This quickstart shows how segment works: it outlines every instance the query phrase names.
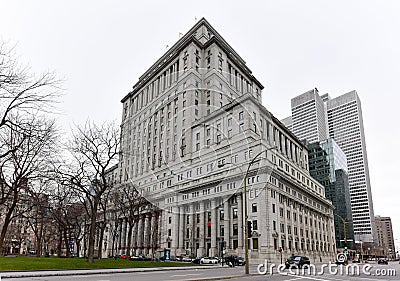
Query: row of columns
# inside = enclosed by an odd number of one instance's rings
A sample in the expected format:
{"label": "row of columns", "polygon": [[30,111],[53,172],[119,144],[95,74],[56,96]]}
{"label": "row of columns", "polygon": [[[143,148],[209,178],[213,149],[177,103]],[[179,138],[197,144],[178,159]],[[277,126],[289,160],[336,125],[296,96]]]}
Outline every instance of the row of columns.
{"label": "row of columns", "polygon": [[[156,248],[160,247],[160,224],[161,216],[157,213],[149,213],[140,216],[133,220],[133,226],[130,247],[131,251],[130,254],[133,255],[148,254],[152,254]],[[121,254],[126,254],[128,246],[129,223],[128,218],[124,218],[119,225],[118,233],[118,237],[116,245],[116,250]]]}
{"label": "row of columns", "polygon": [[[173,254],[178,255],[187,254],[189,250],[191,255],[202,256],[215,256],[219,255],[220,245],[216,244],[223,241],[217,239],[223,239],[226,249],[233,251],[233,244],[231,243],[232,229],[231,207],[228,200],[224,201],[222,209],[217,207],[217,199],[212,199],[209,203],[209,208],[205,207],[206,201],[199,202],[199,208],[194,211],[194,204],[177,206],[173,207],[172,212],[172,222],[170,225],[167,217],[167,228],[171,228],[171,234],[170,247]],[[238,195],[237,200],[238,220],[237,218],[238,230],[237,238],[239,251],[244,245],[243,241],[244,237],[243,230],[243,214],[242,199]],[[224,210],[224,220],[218,220],[219,210]],[[224,226],[224,236],[220,235],[219,230],[220,226]],[[211,217],[209,221],[206,217],[209,211],[211,213]],[[208,222],[211,227],[211,232],[208,234]],[[196,219],[196,215],[200,215],[197,223]],[[199,228],[199,236],[197,236],[197,228]],[[189,248],[187,249],[187,242],[189,242]]]}

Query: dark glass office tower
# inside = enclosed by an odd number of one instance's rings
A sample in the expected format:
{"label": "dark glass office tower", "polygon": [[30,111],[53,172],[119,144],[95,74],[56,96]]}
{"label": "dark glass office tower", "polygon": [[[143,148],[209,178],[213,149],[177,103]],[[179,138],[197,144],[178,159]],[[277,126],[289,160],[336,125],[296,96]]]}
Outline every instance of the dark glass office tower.
{"label": "dark glass office tower", "polygon": [[324,141],[313,143],[308,145],[309,153],[309,160],[310,174],[323,185],[325,186],[326,196],[327,199],[331,200],[335,208],[334,212],[335,216],[334,220],[336,241],[337,248],[343,248],[346,246],[352,249],[354,248],[354,234],[350,198],[349,186],[347,168],[347,161],[344,153],[332,138]]}

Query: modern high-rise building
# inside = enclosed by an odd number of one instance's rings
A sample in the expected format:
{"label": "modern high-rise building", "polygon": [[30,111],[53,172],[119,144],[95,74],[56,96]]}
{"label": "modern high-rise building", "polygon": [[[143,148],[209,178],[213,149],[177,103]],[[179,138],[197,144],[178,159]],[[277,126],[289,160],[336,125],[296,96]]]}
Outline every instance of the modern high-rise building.
{"label": "modern high-rise building", "polygon": [[291,100],[292,118],[292,132],[301,140],[306,140],[310,143],[321,141],[327,139],[326,112],[324,108],[324,103],[318,93],[318,90],[315,88],[301,95],[296,97]]}
{"label": "modern high-rise building", "polygon": [[[250,259],[267,259],[272,262],[280,262],[281,255],[278,249],[282,248],[283,258],[296,254],[308,255],[313,261],[333,261],[336,252],[333,219],[333,205],[325,196],[325,189],[319,182],[311,177],[308,168],[308,152],[306,146],[264,107],[261,102],[262,84],[255,78],[243,59],[239,55],[205,19],[202,19],[141,76],[131,91],[122,99],[123,109],[121,129],[121,158],[117,171],[110,172],[110,177],[119,178],[120,183],[135,185],[139,195],[145,197],[153,207],[139,209],[134,219],[134,226],[131,239],[127,238],[127,218],[121,218],[117,226],[118,240],[110,241],[108,251],[113,247],[122,253],[127,249],[127,241],[132,241],[133,254],[150,255],[161,249],[169,250],[171,255],[214,256],[235,254],[243,256],[245,251],[245,230],[250,220],[252,228],[247,230],[251,237],[248,241]],[[244,180],[247,186],[244,197]],[[114,226],[109,224],[110,232]]]}
{"label": "modern high-rise building", "polygon": [[369,173],[368,161],[363,122],[361,103],[356,91],[352,91],[336,98],[328,100],[326,104],[328,120],[328,126],[329,136],[334,139],[340,147],[345,153],[347,158],[351,201],[355,238],[357,240],[365,242],[374,242],[375,236],[374,213]]}
{"label": "modern high-rise building", "polygon": [[[372,199],[366,146],[362,114],[361,103],[356,91],[352,91],[336,98],[332,99],[326,94],[319,96],[317,89],[312,90],[292,99],[292,130],[295,135],[301,139],[305,139],[312,143],[319,140],[324,140],[324,136],[333,138],[346,155],[348,167],[348,172],[351,204],[353,219],[355,238],[357,242],[374,242],[375,233],[373,204]],[[325,109],[321,113],[321,108]],[[323,124],[327,124],[324,128]]]}
{"label": "modern high-rise building", "polygon": [[375,220],[377,235],[377,245],[383,249],[383,255],[390,258],[396,258],[395,244],[392,227],[391,218],[389,217],[383,217],[377,216],[376,215]]}
{"label": "modern high-rise building", "polygon": [[334,213],[336,241],[337,248],[342,248],[346,247],[350,249],[354,249],[354,236],[350,198],[348,178],[347,160],[344,153],[332,138],[331,138],[321,142],[316,142],[308,145],[309,155],[310,174],[322,184],[325,188],[327,199],[331,200],[335,208]]}

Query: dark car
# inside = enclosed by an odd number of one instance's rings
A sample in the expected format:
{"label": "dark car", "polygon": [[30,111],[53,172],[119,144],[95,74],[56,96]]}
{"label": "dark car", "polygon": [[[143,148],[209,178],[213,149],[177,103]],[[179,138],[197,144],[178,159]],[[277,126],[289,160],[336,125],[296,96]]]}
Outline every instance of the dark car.
{"label": "dark car", "polygon": [[193,259],[192,262],[192,263],[199,264],[200,264],[201,258],[202,257],[197,257]]}
{"label": "dark car", "polygon": [[236,265],[242,266],[245,265],[245,259],[243,257],[239,256],[235,256],[234,258],[235,262],[235,266]]}
{"label": "dark car", "polygon": [[285,261],[285,266],[287,269],[290,268],[301,268],[305,265],[310,265],[310,261],[308,257],[304,256],[293,256],[289,258],[288,258],[286,262]]}
{"label": "dark car", "polygon": [[386,264],[387,265],[388,264],[388,260],[385,258],[379,258],[378,260],[378,264]]}

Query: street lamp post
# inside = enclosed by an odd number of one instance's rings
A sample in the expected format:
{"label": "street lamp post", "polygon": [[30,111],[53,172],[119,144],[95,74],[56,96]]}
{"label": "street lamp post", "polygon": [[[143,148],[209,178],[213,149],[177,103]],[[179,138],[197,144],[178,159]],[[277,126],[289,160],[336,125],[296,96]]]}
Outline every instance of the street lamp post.
{"label": "street lamp post", "polygon": [[[274,148],[276,147],[270,147],[272,148],[265,149],[260,152],[254,157],[253,158],[248,165],[246,172],[244,175],[243,193],[244,199],[243,197],[244,205],[244,214],[245,220],[244,224],[245,234],[245,274],[249,275],[249,258],[248,253],[249,243],[248,238],[249,240],[248,218],[247,201],[247,180],[248,174],[252,165],[261,154]],[[223,167],[226,164],[228,164],[235,165],[234,163],[227,163],[223,164],[219,165],[219,167]],[[240,167],[236,165],[238,167],[240,170]]]}
{"label": "street lamp post", "polygon": [[347,233],[346,228],[347,218],[344,218],[337,214],[333,214],[335,215],[339,218],[340,218],[343,223],[344,229],[344,246],[347,247]]}

